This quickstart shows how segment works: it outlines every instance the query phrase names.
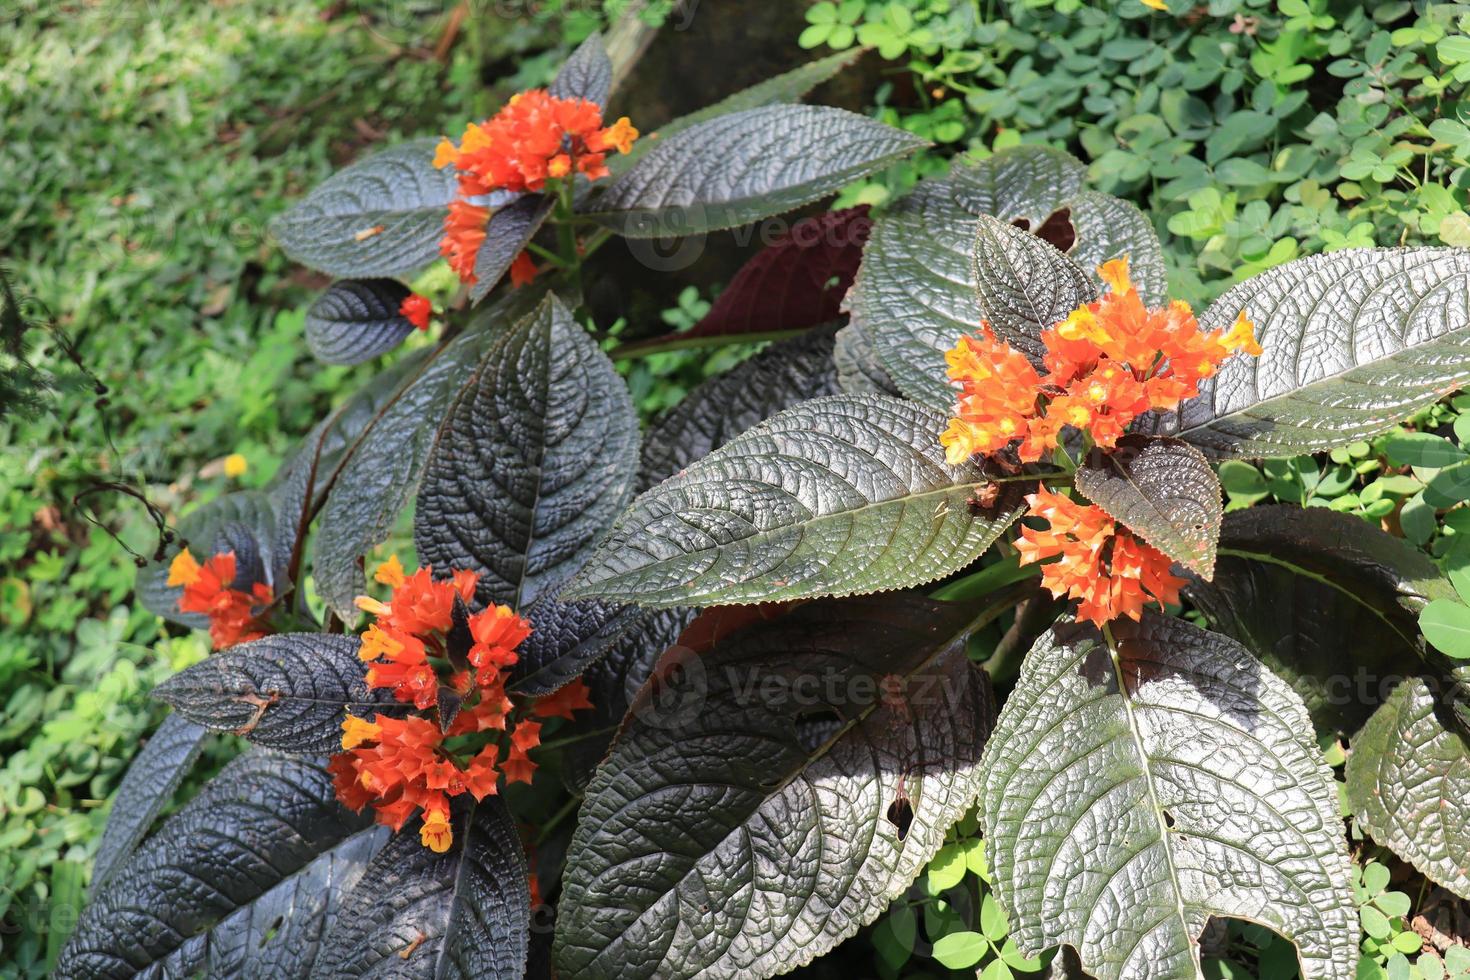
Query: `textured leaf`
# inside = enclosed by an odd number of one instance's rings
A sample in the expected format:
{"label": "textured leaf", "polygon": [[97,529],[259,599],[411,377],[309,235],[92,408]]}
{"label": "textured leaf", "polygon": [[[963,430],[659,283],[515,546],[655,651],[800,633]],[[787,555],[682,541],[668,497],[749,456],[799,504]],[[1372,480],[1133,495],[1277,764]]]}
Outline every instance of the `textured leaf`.
{"label": "textured leaf", "polygon": [[1040,333],[1066,317],[1071,311],[1095,298],[1098,290],[1086,271],[1041,238],[987,215],[978,216],[972,268],[981,317],[1004,340],[1039,364],[1046,352]]}
{"label": "textured leaf", "polygon": [[1199,317],[1203,329],[1227,327],[1243,309],[1254,323],[1263,354],[1258,358],[1237,355],[1226,362],[1215,377],[1200,384],[1201,394],[1158,422],[1157,430],[1177,435],[1216,457],[1283,456],[1314,452],[1360,440],[1384,430],[1470,379],[1470,251],[1439,248],[1351,249],[1297,260],[1271,269],[1228,290]]}
{"label": "textured leaf", "polygon": [[346,620],[356,616],[352,599],[364,589],[364,575],[357,561],[389,536],[402,511],[418,489],[435,432],[455,393],[476,362],[504,332],[507,324],[530,309],[538,295],[529,286],[486,308],[462,335],[442,346],[409,376],[361,435],[340,470],[324,508],[315,540],[313,572],[321,597]]}
{"label": "textured leaf", "polygon": [[772,105],[711,118],[662,141],[628,170],[614,179],[588,206],[590,216],[628,237],[645,238],[686,235],[741,225],[810,203],[865,175],[880,170],[926,145],[915,136],[844,110],[798,105]]}
{"label": "textured leaf", "polygon": [[220,550],[229,550],[237,544],[243,545],[242,529],[249,532],[250,542],[262,567],[270,571],[265,580],[274,585],[284,573],[289,556],[288,548],[278,547],[276,540],[276,518],[269,499],[257,491],[243,491],[224,495],[196,508],[178,522],[178,539],[171,545],[162,561],[149,563],[138,570],[135,587],[140,602],[150,611],[172,622],[195,628],[208,628],[208,618],[202,615],[180,613],[177,604],[183,589],[167,585],[168,569],[173,557],[187,545],[200,562]]}
{"label": "textured leaf", "polygon": [[336,802],[329,775],[318,763],[254,751],[234,760],[144,843],[102,889],[84,912],[55,969],[58,977],[129,978],[162,961],[236,911],[252,903],[369,822]]}
{"label": "textured leaf", "polygon": [[1129,977],[1201,977],[1198,938],[1211,916],[1242,918],[1267,926],[1297,944],[1305,980],[1339,980],[1353,975],[1357,961],[1357,912],[1332,776],[1316,745],[1304,705],[1291,689],[1233,641],[1178,620],[1146,614],[1140,625],[1123,619],[1112,625],[1120,644],[1116,659],[1091,626],[1061,625],[1041,639],[1029,654],[985,753],[982,815],[995,892],[1009,915],[1011,936],[1028,956],[1064,942],[1079,949],[1084,970],[1101,980]]}
{"label": "textured leaf", "polygon": [[1072,246],[1062,250],[1091,276],[1102,260],[1128,254],[1140,294],[1151,304],[1162,303],[1166,290],[1161,247],[1147,219],[1131,205],[1081,188],[1086,167],[1066,154],[1042,147],[1026,146],[1004,150],[978,163],[957,162],[948,178],[925,180],[876,220],[858,274],[846,301],[854,323],[868,336],[884,368],[905,396],[946,411],[952,408],[955,393],[946,380],[944,354],[962,334],[978,330],[982,316],[971,260],[981,214],[1032,232],[1056,227],[1059,212],[1067,212],[1063,227],[1072,229]]}
{"label": "textured leaf", "polygon": [[521,609],[564,582],[631,495],[637,467],[638,424],[629,393],[607,357],[555,297],[550,297],[490,349],[451,407],[430,452],[416,509],[415,540],[421,563],[441,569],[470,568],[480,573],[477,597],[481,603],[502,602]]}
{"label": "textured leaf", "polygon": [[476,257],[475,271],[476,281],[470,288],[471,299],[477,303],[498,284],[516,258],[534,237],[554,208],[555,200],[547,195],[527,195],[518,198],[494,211],[487,226],[485,239]]}
{"label": "textured leaf", "polygon": [[859,324],[850,323],[837,332],[833,356],[837,372],[838,388],[850,394],[876,394],[897,395],[901,394],[874,351],[869,337]]}
{"label": "textured leaf", "polygon": [[579,98],[595,103],[600,107],[606,106],[611,88],[613,69],[600,34],[595,32],[582,42],[560,69],[549,90],[551,95],[558,98]]}
{"label": "textured leaf", "polygon": [[399,707],[389,688],[369,689],[365,681],[365,669],[358,655],[358,638],[320,633],[298,633],[272,636],[230,647],[173,676],[155,689],[154,695],[190,720],[216,731],[232,731],[263,747],[301,754],[329,753],[339,748],[342,722],[347,712],[363,715]]}
{"label": "textured leaf", "polygon": [[411,292],[401,284],[390,279],[341,280],[333,285],[308,309],[305,325],[305,339],[313,354],[324,363],[348,365],[361,363],[397,347],[415,328],[399,311],[402,302]]}
{"label": "textured leaf", "polygon": [[[979,778],[975,767],[993,712],[988,684],[962,653],[971,614],[921,597],[895,594],[858,600],[817,602],[730,636],[663,682],[649,685],[587,791],[568,859],[558,917],[555,958],[559,975],[583,978],[681,976],[760,978],[786,972],[826,952],[880,914],[906,888],[937,850],[948,828],[973,802]],[[902,795],[911,803],[903,833],[890,816]]]}
{"label": "textured leaf", "polygon": [[335,277],[395,276],[413,271],[437,259],[445,210],[458,194],[453,172],[432,167],[435,139],[421,139],[400,144],[353,164],[328,179],[271,224],[272,231],[290,258]]}
{"label": "textured leaf", "polygon": [[717,117],[770,105],[798,102],[815,88],[855,62],[863,54],[863,49],[853,48],[812,61],[738,92],[720,101],[667,123],[654,132],[643,135],[634,145],[630,154],[610,157],[607,164],[614,174],[622,173],[647,152],[678,132]]}
{"label": "textured leaf", "polygon": [[147,977],[204,976],[272,980],[309,977],[324,935],[336,919],[345,893],[354,887],[389,835],[386,828],[378,827],[357,832],[325,852],[248,905],[235,910],[209,930],[188,940],[169,956],[142,974]]}
{"label": "textured leaf", "polygon": [[1462,734],[1450,728],[1444,711],[1423,679],[1414,677],[1400,684],[1354,738],[1346,770],[1348,801],[1359,824],[1377,841],[1462,898],[1470,899],[1470,745]]}
{"label": "textured leaf", "polygon": [[1220,482],[1200,451],[1178,440],[1125,435],[1112,453],[1094,452],[1075,476],[1076,487],[1092,502],[1174,560],[1192,569],[1207,581],[1212,577],[1223,512]]}
{"label": "textured leaf", "polygon": [[207,729],[176,714],[169,714],[134,758],[116,791],[95,859],[91,887],[94,892],[107,882],[125,862],[163,809],[169,805],[179,785],[194,766],[208,734]]}
{"label": "textured leaf", "polygon": [[795,404],[816,397],[836,393],[832,330],[826,329],[770,345],[740,365],[701,384],[651,426],[641,449],[640,489],[646,489],[683,469],[754,425]]}
{"label": "textured leaf", "polygon": [[533,631],[518,650],[519,659],[511,671],[508,689],[517,694],[536,696],[548,694],[566,685],[609,650],[642,616],[636,608],[593,601],[565,603],[545,595],[521,612],[532,623]]}
{"label": "textured leaf", "polygon": [[[680,337],[710,337],[807,329],[839,319],[841,302],[854,277],[871,224],[865,206],[823,214],[797,222],[781,238],[748,260],[717,298],[706,316]],[[625,351],[635,351],[640,344],[631,344]]]}
{"label": "textured leaf", "polygon": [[[1424,645],[1417,626],[1418,613],[1434,598],[1454,598],[1454,591],[1432,560],[1417,549],[1352,515],[1316,508],[1275,505],[1255,507],[1225,515],[1213,583],[1193,582],[1188,595],[1218,629],[1240,641],[1271,668],[1289,678],[1321,727],[1349,732],[1357,729],[1403,675],[1424,669],[1470,693],[1470,666],[1456,664]],[[1344,663],[1343,650],[1352,650],[1352,663]]]}
{"label": "textured leaf", "polygon": [[927,583],[966,566],[984,552],[1017,516],[1015,482],[994,509],[973,513],[966,500],[988,480],[977,462],[949,467],[937,440],[945,418],[930,409],[886,397],[838,395],[807,402],[781,412],[637,499],[562,597],[604,597],[651,606],[728,604],[879,591]]}
{"label": "textured leaf", "polygon": [[311,975],[322,980],[350,977],[440,978],[453,977],[518,980],[525,970],[530,911],[526,861],[511,817],[500,797],[490,797],[480,804],[453,815],[454,840],[447,852],[438,854],[420,844],[418,820],[409,823],[378,855],[344,903],[323,944],[323,953]]}

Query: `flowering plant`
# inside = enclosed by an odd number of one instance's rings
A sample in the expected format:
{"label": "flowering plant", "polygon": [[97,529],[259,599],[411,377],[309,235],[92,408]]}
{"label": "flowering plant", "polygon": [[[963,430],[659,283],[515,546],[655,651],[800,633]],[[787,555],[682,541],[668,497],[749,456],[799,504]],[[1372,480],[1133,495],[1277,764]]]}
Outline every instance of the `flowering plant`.
{"label": "flowering plant", "polygon": [[[1470,725],[1470,669],[1424,644],[1414,619],[1428,601],[1454,595],[1429,557],[1349,514],[1261,507],[1225,515],[1217,462],[1329,451],[1383,431],[1470,378],[1470,256],[1443,249],[1354,249],[1285,264],[1237,284],[1198,314],[1169,297],[1161,250],[1147,216],[1086,186],[1086,167],[1059,151],[1027,145],[956,163],[876,214],[842,210],[800,221],[737,274],[708,317],[683,334],[624,333],[585,300],[623,275],[597,253],[608,241],[699,237],[811,204],[916,149],[919,140],[861,116],[793,102],[853,58],[843,52],[660,127],[608,113],[614,65],[593,37],[546,90],[526,92],[455,139],[411,141],[353,165],[310,194],[275,227],[290,255],[337,279],[307,317],[307,343],[325,361],[353,364],[388,354],[418,329],[430,333],[316,427],[267,488],[215,500],[181,522],[179,551],[140,573],[141,595],[159,615],[210,629],[217,651],[157,690],[175,711],[124,780],[88,908],[59,963],[62,975],[165,973],[518,977],[548,957],[560,977],[770,977],[804,964],[858,933],[908,889],[959,821],[978,819],[1018,970],[1066,945],[1097,978],[1201,976],[1199,935],[1211,917],[1246,917],[1295,943],[1303,977],[1342,979],[1356,964],[1357,908],[1336,792],[1316,739],[1354,735],[1347,791],[1360,827],[1444,886],[1467,894],[1464,836],[1441,822],[1402,823],[1383,800],[1442,807]],[[642,433],[618,360],[753,337],[776,343],[697,389]],[[212,732],[236,732],[252,746],[138,845]],[[1335,657],[1409,680],[1346,706],[1330,701],[1329,635]],[[392,558],[364,569],[411,504],[416,571]],[[431,299],[401,282],[442,257],[458,291]],[[1403,745],[1430,739],[1437,759],[1405,765]]]}

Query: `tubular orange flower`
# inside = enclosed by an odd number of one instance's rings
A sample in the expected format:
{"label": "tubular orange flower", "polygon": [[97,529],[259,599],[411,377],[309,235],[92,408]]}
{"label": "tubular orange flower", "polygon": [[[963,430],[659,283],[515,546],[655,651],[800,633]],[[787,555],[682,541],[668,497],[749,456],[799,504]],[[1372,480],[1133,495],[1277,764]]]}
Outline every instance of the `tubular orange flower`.
{"label": "tubular orange flower", "polygon": [[257,617],[257,611],[273,602],[273,592],[268,584],[257,582],[247,591],[230,587],[236,577],[236,557],[233,551],[216,554],[202,564],[185,548],[171,561],[167,582],[170,587],[183,587],[183,592],[177,602],[180,611],[208,616],[212,647],[217,650],[264,637],[272,632],[269,625]]}
{"label": "tubular orange flower", "polygon": [[461,200],[452,205],[445,221],[446,236],[440,248],[464,283],[475,282],[474,264],[491,212],[487,209],[464,201],[498,191],[519,193],[543,191],[548,180],[566,180],[579,173],[591,181],[607,176],[606,154],[614,150],[626,155],[639,135],[626,116],[604,128],[601,107],[584,99],[554,97],[542,88],[516,94],[495,116],[483,123],[468,123],[458,145],[445,138],[438,143],[433,162],[436,168],[453,167],[457,172]]}
{"label": "tubular orange flower", "polygon": [[1061,560],[1042,567],[1042,583],[1055,596],[1079,599],[1078,616],[1100,626],[1123,615],[1138,621],[1145,605],[1154,601],[1161,607],[1179,601],[1179,590],[1186,581],[1171,574],[1169,558],[1116,524],[1100,507],[1080,505],[1064,496],[1042,489],[1026,498],[1032,515],[1046,519],[1051,527],[1043,531],[1024,526],[1016,543],[1022,565],[1060,556]]}
{"label": "tubular orange flower", "polygon": [[523,250],[512,263],[509,269],[509,275],[512,286],[517,288],[530,284],[535,278],[538,272],[536,265],[529,251]]}
{"label": "tubular orange flower", "polygon": [[427,329],[432,315],[432,305],[428,298],[416,293],[411,293],[401,304],[399,313],[407,318],[409,322],[421,331]]}

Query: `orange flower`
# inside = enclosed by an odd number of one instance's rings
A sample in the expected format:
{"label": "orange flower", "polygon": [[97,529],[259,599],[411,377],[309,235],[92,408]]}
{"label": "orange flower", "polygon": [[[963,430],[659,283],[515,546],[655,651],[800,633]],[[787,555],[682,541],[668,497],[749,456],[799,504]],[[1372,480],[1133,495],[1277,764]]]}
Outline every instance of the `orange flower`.
{"label": "orange flower", "polygon": [[449,205],[444,225],[445,236],[440,245],[440,252],[448,261],[450,266],[464,283],[474,283],[476,258],[486,236],[486,228],[491,214],[490,209],[470,204],[463,200],[456,200]]}
{"label": "orange flower", "polygon": [[577,678],[552,694],[543,696],[537,699],[534,706],[535,715],[546,718],[561,717],[569,720],[573,719],[575,711],[594,707],[590,700],[588,688],[581,678]]}
{"label": "orange flower", "polygon": [[956,465],[975,454],[991,454],[1002,450],[1014,440],[1024,438],[1028,431],[1028,419],[1035,415],[1041,378],[1026,357],[995,337],[988,326],[980,336],[963,336],[955,347],[946,354],[949,378],[961,385],[957,415],[940,438],[950,465]]}
{"label": "orange flower", "polygon": [[530,284],[535,278],[538,271],[532,256],[528,250],[522,250],[512,263],[509,269],[509,275],[512,286],[517,288]]}
{"label": "orange flower", "polygon": [[409,322],[421,331],[427,329],[432,315],[432,305],[428,298],[416,293],[411,293],[401,304],[399,313],[407,318]]}
{"label": "orange flower", "polygon": [[1042,489],[1026,498],[1032,515],[1044,518],[1051,525],[1044,531],[1024,526],[1016,543],[1022,565],[1060,556],[1060,560],[1042,567],[1042,584],[1058,598],[1065,596],[1079,600],[1077,616],[1101,626],[1123,615],[1138,620],[1146,603],[1155,602],[1161,607],[1179,601],[1179,591],[1186,581],[1170,573],[1170,559],[1117,524],[1099,507],[1079,505],[1067,497]]}
{"label": "orange flower", "polygon": [[216,554],[200,565],[186,547],[171,561],[167,583],[171,587],[183,586],[183,592],[177,602],[180,612],[207,615],[213,648],[217,650],[262,638],[272,632],[268,624],[257,618],[257,610],[270,604],[273,599],[272,589],[266,583],[254,583],[248,592],[230,587],[236,577],[236,559],[233,551]]}

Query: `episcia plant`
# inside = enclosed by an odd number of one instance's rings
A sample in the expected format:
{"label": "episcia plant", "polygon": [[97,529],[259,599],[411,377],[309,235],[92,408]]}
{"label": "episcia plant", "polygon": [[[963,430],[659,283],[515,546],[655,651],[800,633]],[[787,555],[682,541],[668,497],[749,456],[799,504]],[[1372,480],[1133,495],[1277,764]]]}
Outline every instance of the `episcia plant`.
{"label": "episcia plant", "polygon": [[[455,141],[406,143],[352,166],[311,193],[275,227],[288,253],[340,279],[309,313],[307,340],[323,360],[350,364],[389,352],[418,326],[444,325],[438,342],[401,357],[314,429],[266,490],[226,495],[186,516],[170,555],[140,572],[139,593],[161,616],[210,630],[217,652],[157,690],[174,711],[124,778],[97,859],[92,898],[57,966],[61,975],[773,977],[830,952],[906,892],[957,823],[979,824],[997,912],[1009,920],[1015,970],[1066,972],[1061,946],[1093,977],[1203,977],[1200,935],[1212,918],[1248,919],[1294,943],[1304,978],[1351,978],[1358,962],[1358,904],[1337,793],[1318,735],[1350,735],[1346,793],[1357,826],[1436,883],[1470,898],[1466,827],[1470,668],[1423,642],[1417,613],[1456,594],[1429,556],[1353,515],[1264,506],[1224,514],[1214,462],[1330,451],[1387,429],[1470,379],[1470,252],[1361,248],[1289,263],[1237,284],[1199,315],[1169,297],[1161,249],[1146,215],[1085,185],[1086,167],[1058,150],[1017,146],[926,180],[879,215],[842,211],[805,219],[743,269],[689,336],[701,344],[791,334],[695,390],[643,433],[614,363],[686,337],[619,342],[589,328],[580,295],[607,240],[704,234],[806,206],[916,150],[918,140],[862,117],[795,102],[851,58],[817,61],[648,134],[604,115],[614,71],[596,37],[579,48],[548,91],[527,92]],[[175,812],[159,819],[213,732],[251,744]],[[462,281],[461,305],[440,311],[399,283],[442,254]],[[417,569],[364,557],[388,539],[411,501]]]}

